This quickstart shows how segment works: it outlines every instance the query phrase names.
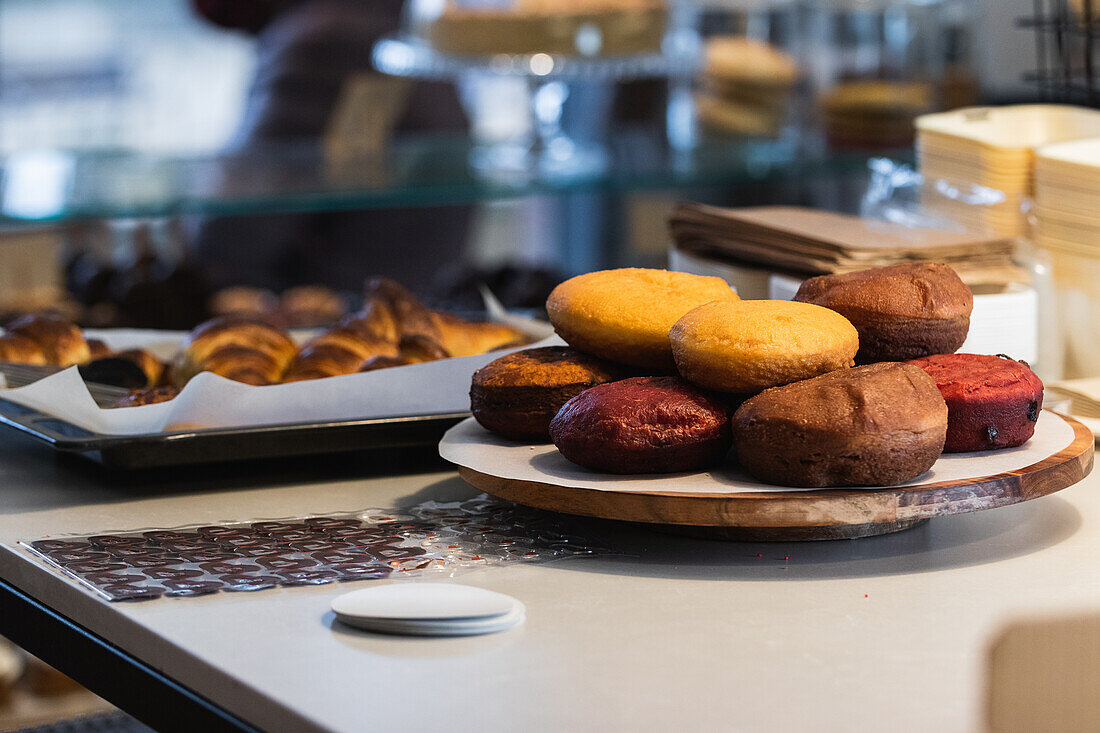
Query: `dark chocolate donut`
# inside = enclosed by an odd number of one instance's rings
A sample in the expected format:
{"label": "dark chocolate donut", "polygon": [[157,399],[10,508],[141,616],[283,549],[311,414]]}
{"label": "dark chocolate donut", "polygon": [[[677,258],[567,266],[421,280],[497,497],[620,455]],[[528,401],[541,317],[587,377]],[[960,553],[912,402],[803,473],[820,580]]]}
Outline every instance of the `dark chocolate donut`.
{"label": "dark chocolate donut", "polygon": [[948,407],[948,427],[944,452],[965,452],[1013,447],[1025,443],[1033,434],[1043,399],[1043,383],[1025,363],[1002,356],[963,354],[943,354],[912,360],[908,362],[921,368],[934,379]]}
{"label": "dark chocolate donut", "polygon": [[728,452],[731,444],[730,407],[677,377],[636,377],[593,387],[570,399],[550,421],[549,434],[561,454],[572,462],[592,470],[620,474],[664,473],[700,470],[719,463]]}
{"label": "dark chocolate donut", "polygon": [[942,353],[952,353],[962,346],[968,333],[973,301],[972,292],[949,265],[938,263],[914,263],[811,278],[802,283],[794,300],[826,307],[843,315],[854,325],[859,335],[859,350],[855,358],[858,365],[885,361],[898,361]]}
{"label": "dark chocolate donut", "polygon": [[568,400],[587,389],[625,376],[621,367],[566,347],[553,346],[518,351],[499,358],[478,370],[473,376],[470,394],[472,414],[483,427],[501,436],[517,440],[549,442],[549,422]]}
{"label": "dark chocolate donut", "polygon": [[769,389],[743,403],[733,417],[733,429],[738,461],[754,477],[767,483],[798,487],[816,487],[857,485],[886,486],[902,483],[927,471],[941,454],[947,428],[947,408],[933,380],[919,368],[906,364],[887,362],[831,372],[808,380]]}

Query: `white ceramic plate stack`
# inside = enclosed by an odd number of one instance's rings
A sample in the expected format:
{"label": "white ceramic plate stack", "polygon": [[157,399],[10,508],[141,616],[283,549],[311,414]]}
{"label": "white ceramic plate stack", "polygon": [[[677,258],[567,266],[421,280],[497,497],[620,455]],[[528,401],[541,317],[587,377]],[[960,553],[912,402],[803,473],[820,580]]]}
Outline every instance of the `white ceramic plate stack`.
{"label": "white ceramic plate stack", "polygon": [[939,208],[948,207],[943,214],[976,231],[985,231],[1004,236],[1019,236],[1027,233],[1024,205],[1033,193],[1036,148],[1050,144],[1100,136],[1100,111],[1061,105],[1020,105],[1003,107],[975,107],[917,117],[917,151],[920,168],[927,180],[942,180],[987,187],[1004,193],[1004,202],[990,206],[974,207],[947,199],[929,204]]}
{"label": "white ceramic plate stack", "polygon": [[427,583],[401,582],[374,586],[342,595],[333,600],[331,607],[338,620],[345,624],[370,631],[389,634],[425,636],[462,636],[483,634],[506,630],[525,622],[525,607],[521,602],[507,595],[474,587],[448,583]]}
{"label": "white ceramic plate stack", "polygon": [[1065,376],[1070,378],[1100,376],[1100,342],[1095,338],[1100,326],[1100,137],[1045,146],[1036,151],[1035,176],[1036,245],[1050,254],[1057,294],[1058,322],[1064,330],[1061,335],[1065,348]]}

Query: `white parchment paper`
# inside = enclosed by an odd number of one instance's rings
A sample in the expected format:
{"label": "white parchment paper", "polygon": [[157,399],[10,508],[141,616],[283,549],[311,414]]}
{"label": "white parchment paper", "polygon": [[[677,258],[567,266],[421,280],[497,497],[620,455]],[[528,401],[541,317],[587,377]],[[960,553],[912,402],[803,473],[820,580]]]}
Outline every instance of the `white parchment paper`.
{"label": "white parchment paper", "polygon": [[[574,488],[629,492],[691,492],[706,493],[803,491],[807,490],[772,486],[755,481],[734,464],[707,472],[691,473],[636,475],[615,475],[593,472],[571,463],[561,456],[552,444],[530,446],[497,437],[469,418],[450,429],[444,436],[439,447],[440,456],[452,463],[500,478],[529,481]],[[972,453],[944,454],[927,473],[903,485],[910,486],[985,477],[1032,465],[1067,447],[1074,439],[1073,427],[1055,413],[1042,411],[1034,435],[1023,447]]]}
{"label": "white parchment paper", "polygon": [[[176,399],[165,403],[121,409],[101,409],[94,403],[75,366],[19,389],[0,389],[1,398],[44,412],[99,434],[130,435],[200,429],[256,426],[300,422],[383,418],[468,411],[472,372],[509,351],[564,343],[554,336],[541,341],[515,349],[290,384],[255,387],[228,380],[210,373],[201,373],[189,382]],[[178,350],[183,333],[113,330],[87,333],[92,337],[100,337],[113,349],[140,347],[171,356]]]}

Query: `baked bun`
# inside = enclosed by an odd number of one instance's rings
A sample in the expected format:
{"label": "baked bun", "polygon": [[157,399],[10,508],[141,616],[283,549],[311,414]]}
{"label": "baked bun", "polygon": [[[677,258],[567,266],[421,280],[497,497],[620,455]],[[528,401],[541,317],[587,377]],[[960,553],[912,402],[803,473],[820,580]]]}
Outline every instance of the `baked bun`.
{"label": "baked bun", "polygon": [[863,485],[890,486],[910,480],[929,470],[942,452],[947,429],[948,409],[934,381],[917,366],[897,363],[881,363],[827,373],[822,376],[767,390],[743,403],[733,417],[734,442],[739,462],[749,474],[761,481],[782,486],[811,487]]}
{"label": "baked bun", "polygon": [[720,278],[654,269],[627,268],[593,272],[572,278],[558,285],[546,300],[549,318],[558,334],[573,347],[581,351],[619,363],[645,368],[671,372],[674,366],[668,335],[673,324],[686,313],[696,307],[715,300],[738,300],[736,293]]}
{"label": "baked bun", "polygon": [[324,326],[337,322],[347,311],[347,305],[340,295],[325,286],[307,285],[290,288],[281,295],[279,303],[279,310],[289,328],[306,328]]}
{"label": "baked bun", "polygon": [[560,453],[568,460],[591,470],[620,474],[664,473],[701,470],[721,462],[730,449],[730,409],[724,403],[676,377],[637,377],[595,386],[568,400],[550,422],[549,433]]}
{"label": "baked bun", "polygon": [[210,371],[226,378],[252,385],[266,385],[278,382],[297,350],[295,343],[285,331],[257,319],[230,317],[218,317],[201,324],[191,332],[172,369],[172,383],[179,388],[200,371]]}
{"label": "baked bun", "polygon": [[172,400],[180,393],[175,387],[163,386],[132,390],[128,395],[119,399],[112,407],[118,408],[140,406],[155,404]]}
{"label": "baked bun", "polygon": [[673,325],[669,337],[677,368],[685,379],[701,386],[723,392],[753,394],[767,388],[810,378],[835,370],[851,367],[859,345],[856,329],[842,316],[831,310],[810,304],[787,301],[750,300],[707,303],[689,312]]}
{"label": "baked bun", "polygon": [[624,377],[620,367],[567,347],[551,346],[518,351],[496,359],[474,373],[470,390],[471,410],[478,422],[489,431],[510,439],[545,442],[550,441],[549,426],[551,420],[568,400],[585,390]]}
{"label": "baked bun", "polygon": [[1043,384],[1026,363],[999,356],[963,354],[947,354],[927,357],[907,362],[922,369],[934,379],[948,407],[948,425],[944,452],[960,452],[1007,448],[1021,445],[1032,436],[1043,402]]}
{"label": "baked bun", "polygon": [[35,342],[42,350],[48,364],[64,367],[88,362],[91,357],[90,349],[80,329],[70,321],[59,316],[51,315],[28,315],[18,319],[7,327],[7,333],[25,337]]}
{"label": "baked bun", "polygon": [[33,340],[17,334],[9,333],[0,336],[0,362],[40,365],[46,365],[46,355],[42,348]]}
{"label": "baked bun", "polygon": [[973,294],[950,266],[936,263],[898,265],[844,274],[815,277],[803,282],[795,297],[796,301],[815,304],[834,310],[850,320],[859,333],[860,348],[855,360],[861,364],[883,361],[899,361],[935,354],[952,353],[961,347],[967,336],[973,304]]}

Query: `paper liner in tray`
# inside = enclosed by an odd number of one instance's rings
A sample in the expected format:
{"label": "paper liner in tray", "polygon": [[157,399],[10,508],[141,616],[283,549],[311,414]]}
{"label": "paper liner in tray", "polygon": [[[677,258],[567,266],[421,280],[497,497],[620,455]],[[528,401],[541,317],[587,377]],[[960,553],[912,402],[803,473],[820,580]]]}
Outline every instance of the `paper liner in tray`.
{"label": "paper liner in tray", "polygon": [[[493,436],[470,418],[449,429],[439,445],[440,455],[451,463],[499,478],[610,492],[672,492],[721,494],[802,491],[807,490],[768,485],[755,481],[732,462],[709,472],[639,475],[616,475],[595,473],[570,463],[550,444],[530,446]],[[1074,431],[1070,424],[1055,414],[1043,410],[1037,423],[1034,436],[1021,447],[974,453],[943,454],[930,471],[902,486],[914,486],[987,477],[1033,465],[1069,446],[1074,441]]]}
{"label": "paper liner in tray", "polygon": [[[75,366],[22,388],[0,390],[0,398],[43,412],[95,433],[107,435],[132,435],[204,429],[247,427],[321,421],[358,420],[464,412],[469,410],[469,390],[472,372],[510,350],[501,350],[485,354],[289,384],[255,387],[228,380],[210,373],[202,373],[190,381],[175,400],[158,404],[120,409],[101,409],[94,403]],[[125,348],[147,344],[150,332],[128,332],[107,342],[113,348]],[[521,348],[563,343],[556,336]],[[172,340],[160,333],[162,348]]]}

